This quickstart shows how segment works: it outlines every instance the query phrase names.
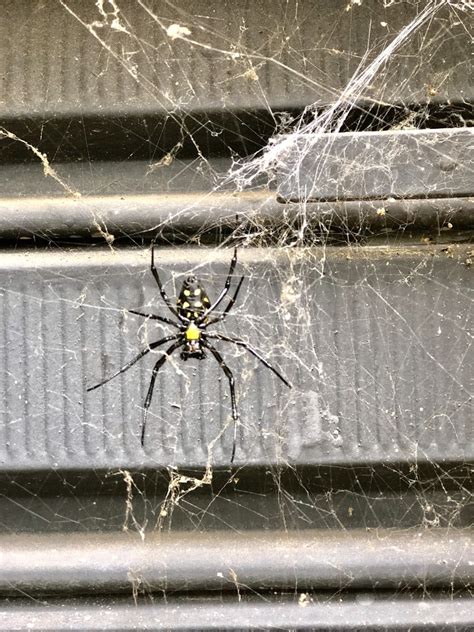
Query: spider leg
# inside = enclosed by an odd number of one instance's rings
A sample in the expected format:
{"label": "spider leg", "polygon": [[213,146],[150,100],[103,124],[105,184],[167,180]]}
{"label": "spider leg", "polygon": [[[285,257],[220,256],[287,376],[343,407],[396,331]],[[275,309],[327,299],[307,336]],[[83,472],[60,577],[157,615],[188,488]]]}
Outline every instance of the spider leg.
{"label": "spider leg", "polygon": [[232,415],[234,423],[234,432],[233,445],[231,459],[231,464],[234,460],[236,448],[237,428],[237,423],[239,419],[239,415],[236,403],[235,389],[234,378],[232,372],[226,364],[219,352],[208,342],[202,339],[202,345],[210,351],[217,361],[228,379],[229,383],[231,397]]}
{"label": "spider leg", "polygon": [[181,321],[183,321],[176,309],[172,304],[169,298],[164,289],[157,269],[154,262],[154,243],[151,250],[151,271],[154,278],[159,288],[160,294],[163,300],[169,309],[173,314],[176,317]]}
{"label": "spider leg", "polygon": [[242,276],[237,286],[233,296],[229,300],[229,302],[226,308],[222,314],[206,323],[205,328],[206,328],[210,325],[214,324],[221,321],[225,318],[232,308],[236,300],[243,282],[246,277]]}
{"label": "spider leg", "polygon": [[277,369],[276,369],[266,360],[256,350],[243,340],[238,339],[229,337],[221,334],[215,333],[209,333],[205,333],[206,338],[211,338],[228,342],[244,347],[246,349],[268,368],[286,385],[291,388],[291,384],[281,375]]}
{"label": "spider leg", "polygon": [[153,369],[151,378],[144,406],[144,413],[142,425],[141,440],[142,447],[144,445],[145,432],[148,413],[152,398],[157,374],[159,370],[170,356],[176,349],[185,343],[179,340],[169,347],[156,363]]}
{"label": "spider leg", "polygon": [[147,348],[142,350],[139,354],[111,376],[103,380],[97,384],[91,387],[87,388],[87,392],[94,390],[102,386],[117,376],[126,371],[131,367],[144,356],[152,350],[165,343],[172,340],[174,340],[178,337],[176,335],[172,335],[163,338],[155,342],[150,344]]}
{"label": "spider leg", "polygon": [[221,292],[216,300],[203,314],[198,321],[202,322],[208,314],[215,310],[216,308],[221,302],[227,293],[229,289],[231,282],[232,277],[237,261],[237,248],[234,249],[234,254],[232,258],[228,274],[226,280],[224,288]]}
{"label": "spider leg", "polygon": [[135,310],[128,309],[124,310],[132,314],[144,317],[150,319],[159,321],[173,326],[177,328],[181,327],[180,326],[172,320],[168,318],[152,314],[148,314],[137,311]]}

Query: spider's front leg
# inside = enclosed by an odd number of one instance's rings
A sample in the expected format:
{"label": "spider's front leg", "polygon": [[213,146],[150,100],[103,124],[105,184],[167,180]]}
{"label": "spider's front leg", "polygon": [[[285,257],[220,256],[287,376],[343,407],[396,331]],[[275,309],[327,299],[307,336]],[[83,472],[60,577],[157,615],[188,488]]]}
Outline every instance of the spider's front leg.
{"label": "spider's front leg", "polygon": [[201,345],[209,350],[217,361],[228,379],[229,383],[231,397],[232,415],[234,423],[234,430],[233,445],[231,459],[232,464],[235,456],[237,433],[237,426],[239,419],[239,415],[236,402],[235,389],[235,381],[232,372],[227,365],[220,354],[211,343],[204,339],[201,339]]}
{"label": "spider's front leg", "polygon": [[206,337],[214,339],[232,343],[238,346],[240,346],[246,349],[263,364],[273,372],[284,384],[290,388],[292,387],[288,380],[276,369],[256,350],[250,345],[244,341],[240,339],[230,337],[222,334],[214,333],[210,333],[206,332]]}
{"label": "spider's front leg", "polygon": [[143,357],[151,351],[165,343],[172,340],[176,340],[177,336],[176,335],[172,335],[163,338],[157,341],[152,343],[126,364],[112,375],[93,386],[86,389],[88,393],[89,392],[98,388],[102,386],[108,382],[122,373],[126,371],[130,368]]}
{"label": "spider's front leg", "polygon": [[148,412],[152,399],[157,373],[174,351],[184,344],[183,339],[179,339],[171,345],[156,363],[153,369],[151,378],[147,394],[144,405],[144,412],[141,435],[141,443],[144,447],[144,442]]}

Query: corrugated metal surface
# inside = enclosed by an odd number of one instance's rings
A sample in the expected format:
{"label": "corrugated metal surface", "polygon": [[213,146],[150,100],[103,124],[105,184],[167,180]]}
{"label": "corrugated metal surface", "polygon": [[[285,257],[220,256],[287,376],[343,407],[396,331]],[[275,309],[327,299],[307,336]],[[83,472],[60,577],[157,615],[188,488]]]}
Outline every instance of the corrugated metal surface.
{"label": "corrugated metal surface", "polygon": [[[473,452],[472,247],[465,245],[473,209],[468,130],[447,131],[458,141],[448,153],[435,128],[469,125],[473,95],[467,2],[359,1],[184,1],[4,0],[0,19],[0,238],[0,593],[0,629],[181,629],[238,627],[318,629],[468,630],[472,628],[469,481]],[[92,393],[85,389],[112,373],[168,328],[125,313],[127,307],[167,313],[149,271],[150,251],[134,246],[156,237],[158,262],[170,296],[175,296],[185,273],[197,272],[213,298],[224,283],[232,251],[230,237],[241,244],[237,273],[248,276],[238,302],[222,330],[248,339],[294,383],[291,392],[245,351],[217,343],[236,376],[240,415],[234,471],[230,466],[233,430],[227,381],[213,359],[183,363],[177,354],[159,374],[143,447],[139,444],[144,400],[156,354],[150,354],[125,374]],[[276,196],[270,137],[294,126],[304,131],[354,131],[350,148],[343,132],[301,163],[307,139],[277,165],[287,180]],[[228,175],[235,158],[263,151],[243,171]],[[347,245],[375,231],[386,248]],[[44,178],[42,151],[62,179]],[[36,250],[7,250],[26,239]],[[325,244],[324,249],[303,248],[304,243]],[[96,249],[105,236],[111,248]]]}
{"label": "corrugated metal surface", "polygon": [[[374,55],[384,50],[419,13],[419,4],[410,2],[385,3],[381,2],[349,3],[345,0],[277,3],[267,0],[258,3],[193,1],[192,8],[185,0],[171,3],[137,2],[103,3],[103,13],[96,2],[8,0],[2,3],[0,74],[0,117],[83,116],[164,111],[192,111],[217,109],[272,110],[280,108],[298,108],[315,102],[326,103],[334,101],[357,71],[370,50]],[[473,96],[473,86],[468,82],[470,34],[463,21],[448,3],[434,2],[418,37],[410,37],[387,61],[365,91],[364,99],[382,102],[466,101]],[[172,39],[166,29],[176,24],[189,31],[182,38]],[[54,134],[55,121],[51,121],[49,134]],[[420,57],[421,40],[425,55]]]}
{"label": "corrugated metal surface", "polygon": [[[324,277],[320,253],[243,250],[237,272],[248,276],[234,313],[228,317],[224,331],[245,337],[286,373],[295,386],[290,392],[242,350],[219,344],[236,376],[242,425],[239,430],[236,462],[257,463],[291,462],[305,464],[464,460],[472,456],[472,342],[470,338],[472,271],[465,263],[469,250],[460,247],[453,252],[427,248],[395,250],[354,248],[349,251],[325,249]],[[0,465],[4,471],[40,468],[89,468],[205,464],[208,459],[216,466],[228,467],[231,452],[232,426],[227,382],[211,357],[199,363],[170,362],[159,377],[149,419],[144,452],[139,443],[142,409],[154,359],[149,357],[96,392],[86,393],[85,389],[121,367],[147,343],[164,335],[162,327],[121,312],[121,307],[153,309],[165,313],[149,270],[149,251],[85,252],[2,254],[0,273],[4,371],[0,375],[3,406],[0,430]],[[191,269],[201,276],[212,297],[222,287],[232,251],[196,249],[159,250],[159,259],[170,295],[174,295],[183,275]]]}

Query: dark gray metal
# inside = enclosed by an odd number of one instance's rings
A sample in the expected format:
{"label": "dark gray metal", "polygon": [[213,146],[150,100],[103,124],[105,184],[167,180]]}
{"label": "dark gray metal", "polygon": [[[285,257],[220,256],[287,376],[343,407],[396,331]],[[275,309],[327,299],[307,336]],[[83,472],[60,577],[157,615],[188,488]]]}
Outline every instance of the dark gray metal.
{"label": "dark gray metal", "polygon": [[[226,187],[222,184],[232,164],[231,160],[212,157],[204,160],[184,159],[175,156],[168,164],[162,164],[159,159],[139,160],[119,160],[80,162],[63,162],[55,161],[53,166],[57,179],[51,176],[45,177],[42,161],[24,164],[4,164],[1,169],[1,196],[0,201],[12,204],[18,198],[29,205],[30,212],[35,214],[37,202],[43,206],[49,203],[53,212],[57,205],[69,203],[66,213],[75,215],[75,202],[80,209],[84,205],[91,204],[97,207],[108,202],[115,205],[120,217],[122,206],[119,199],[135,198],[143,196],[145,200],[153,196],[160,196],[159,202],[155,206],[157,213],[165,204],[167,195],[173,200],[178,194],[184,194],[184,201],[193,194],[203,202],[207,198],[211,198],[210,192],[230,195],[236,191],[232,181],[228,181]],[[264,193],[269,197],[268,190]],[[146,215],[141,219],[146,220]]]}
{"label": "dark gray metal", "polygon": [[[403,169],[413,168],[413,173],[406,173],[406,178],[388,182],[399,168],[395,162],[393,136],[382,132],[370,134],[371,144],[384,150],[375,171],[368,171],[364,182],[344,171],[345,183],[351,193],[331,202],[306,202],[289,204],[263,186],[236,194],[232,178],[227,178],[231,164],[225,159],[212,159],[205,163],[176,159],[168,166],[158,166],[151,161],[101,162],[88,164],[62,163],[54,166],[57,178],[45,178],[42,165],[7,165],[2,168],[2,196],[0,200],[0,239],[99,237],[153,237],[168,241],[219,230],[233,231],[244,225],[246,231],[266,229],[276,238],[279,232],[285,236],[289,222],[293,227],[302,222],[310,229],[308,233],[346,230],[354,233],[429,230],[433,232],[465,230],[474,227],[474,195],[467,148],[453,172],[464,178],[469,196],[440,198],[439,187],[449,181],[437,172],[436,162],[425,165],[413,162],[419,151],[409,155],[397,154],[407,162]],[[355,147],[363,144],[367,134],[353,135],[341,134],[333,143],[328,156],[311,153],[300,166],[294,147],[280,166],[280,193],[297,198],[306,187],[322,187],[317,195],[337,196],[341,184],[327,179],[330,169],[343,168],[344,152],[340,146],[350,137]],[[395,199],[389,195],[407,194],[406,185],[417,186],[423,181],[431,197],[424,199]],[[345,199],[356,193],[364,197],[368,192],[362,188],[376,184],[380,188],[369,191],[375,198],[383,191],[384,199]],[[467,131],[453,130],[451,149],[461,134],[465,141]],[[314,179],[305,165],[314,157]],[[422,178],[412,176],[423,167]],[[381,172],[385,180],[376,179]],[[283,173],[289,173],[285,182]]]}
{"label": "dark gray metal", "polygon": [[[4,0],[0,28],[0,118],[45,118],[38,126],[38,137],[44,142],[53,139],[57,147],[68,144],[74,126],[66,127],[67,141],[57,132],[58,116],[77,118],[79,133],[85,117],[99,117],[124,114],[137,116],[159,112],[179,119],[182,112],[263,111],[303,107],[315,102],[322,105],[341,99],[371,103],[468,102],[473,96],[469,55],[470,35],[466,24],[470,15],[434,1],[422,24],[379,63],[378,72],[367,78],[364,88],[353,93],[347,85],[358,75],[419,16],[420,8],[411,2],[365,3],[347,8],[347,0],[315,0],[302,9],[296,0],[279,5],[270,0],[249,4],[243,0],[203,1],[192,7],[184,0],[156,8],[154,4],[140,6],[133,0],[122,0],[117,11],[100,11],[95,2]],[[134,146],[148,144],[145,128],[142,137],[133,136]],[[82,141],[89,152],[97,150],[90,138]],[[257,115],[244,132],[260,123]],[[193,116],[186,116],[186,128],[193,126]],[[172,25],[178,25],[178,37],[173,37]],[[126,137],[127,127],[119,131]],[[420,39],[425,43],[420,52]]]}
{"label": "dark gray metal", "polygon": [[[19,239],[96,237],[156,238],[160,241],[225,229],[235,230],[244,225],[248,231],[265,229],[275,238],[286,235],[288,224],[295,226],[304,221],[308,229],[324,233],[342,229],[354,237],[367,231],[379,233],[427,230],[436,235],[443,231],[456,232],[474,227],[474,198],[411,200],[360,201],[327,203],[283,204],[277,201],[274,195],[262,190],[235,195],[225,192],[195,194],[169,193],[86,196],[76,199],[69,196],[43,197],[20,197],[0,198],[0,239]],[[18,169],[18,180],[24,181],[24,174]],[[315,235],[310,231],[308,237]]]}
{"label": "dark gray metal", "polygon": [[360,593],[350,597],[339,594],[335,599],[325,595],[297,592],[292,597],[250,596],[241,593],[240,599],[223,596],[174,600],[170,595],[164,604],[155,594],[153,601],[114,598],[89,600],[61,600],[41,599],[41,604],[18,598],[0,605],[0,629],[10,632],[28,630],[54,631],[63,630],[128,632],[132,630],[161,630],[288,629],[347,632],[359,632],[363,630],[383,630],[397,632],[411,632],[418,630],[437,632],[470,632],[473,627],[472,598],[467,595],[432,595],[403,597],[395,595],[376,596],[372,594]]}
{"label": "dark gray metal", "polygon": [[0,198],[0,236],[5,238],[60,237],[91,236],[100,237],[109,236],[146,237],[150,239],[158,234],[158,241],[163,232],[174,240],[181,236],[225,228],[235,228],[242,222],[254,220],[268,224],[284,221],[287,209],[268,193],[248,193],[235,196],[229,193],[171,194],[157,192],[156,194],[140,195],[135,194],[102,196],[89,196],[78,199],[66,196],[43,198]]}
{"label": "dark gray metal", "polygon": [[246,531],[239,534],[227,532],[199,533],[147,533],[143,540],[138,533],[0,536],[1,561],[0,594],[50,594],[130,591],[145,587],[149,591],[179,591],[216,590],[233,591],[240,586],[245,590],[256,591],[338,589],[397,589],[422,587],[425,591],[436,587],[467,588],[474,579],[472,559],[474,549],[473,534],[470,530],[456,530],[455,535],[446,529],[404,531],[384,530],[265,532]]}
{"label": "dark gray metal", "polygon": [[442,198],[467,197],[473,195],[474,128],[411,130],[310,135],[305,134],[283,137],[278,152],[278,193],[281,198],[288,201],[309,200],[329,201],[334,200],[360,200],[400,198]]}
{"label": "dark gray metal", "polygon": [[[309,252],[241,249],[237,273],[248,276],[234,312],[221,331],[246,337],[288,376],[295,388],[286,392],[269,371],[240,349],[219,345],[236,374],[242,424],[238,432],[236,464],[339,464],[449,461],[462,462],[472,457],[472,343],[470,339],[472,276],[470,247],[444,247],[324,249]],[[207,465],[229,467],[233,430],[227,385],[216,362],[172,362],[160,373],[150,413],[144,450],[139,441],[145,395],[156,354],[152,354],[120,377],[90,394],[85,389],[116,371],[150,341],[163,337],[166,328],[123,312],[121,308],[150,309],[166,314],[149,270],[150,250],[108,250],[102,251],[4,253],[0,259],[0,304],[3,332],[0,392],[4,404],[0,426],[0,468],[5,472],[55,468],[73,469]],[[212,297],[224,284],[232,249],[183,248],[178,250],[158,248],[157,258],[169,295],[175,296],[184,275],[192,271],[200,276]]]}
{"label": "dark gray metal", "polygon": [[[122,531],[125,526],[134,532],[142,528],[151,531],[195,532],[197,524],[201,532],[210,533],[232,527],[232,532],[245,532],[250,529],[265,531],[270,527],[276,531],[318,529],[335,531],[361,529],[376,531],[394,527],[407,529],[430,525],[448,527],[454,532],[472,525],[472,507],[469,503],[470,478],[469,464],[456,465],[452,463],[418,464],[370,464],[364,467],[348,465],[298,468],[296,476],[292,467],[241,468],[235,478],[228,469],[215,469],[205,477],[202,470],[148,470],[143,472],[123,470],[56,471],[5,473],[0,476],[0,530],[1,534],[42,533],[97,533]],[[177,496],[170,497],[170,490]]]}

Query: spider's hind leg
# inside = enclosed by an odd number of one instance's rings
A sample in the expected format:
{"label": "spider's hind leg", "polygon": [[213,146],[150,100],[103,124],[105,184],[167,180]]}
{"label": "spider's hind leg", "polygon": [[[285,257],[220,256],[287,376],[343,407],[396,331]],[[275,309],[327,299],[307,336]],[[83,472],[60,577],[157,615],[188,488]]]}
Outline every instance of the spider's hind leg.
{"label": "spider's hind leg", "polygon": [[155,265],[154,256],[154,249],[155,247],[153,243],[151,250],[151,264],[150,268],[153,276],[159,288],[160,294],[163,300],[169,309],[173,314],[176,317],[182,322],[182,319],[175,307],[172,304],[164,288],[160,278],[159,273]]}
{"label": "spider's hind leg", "polygon": [[232,308],[236,300],[243,282],[245,280],[245,276],[242,276],[240,279],[235,291],[232,297],[230,297],[229,301],[223,313],[207,322],[205,326],[206,330],[210,326],[225,319],[225,318]]}
{"label": "spider's hind leg", "polygon": [[[237,261],[237,248],[234,248],[234,252],[226,279],[224,287],[218,297],[214,302],[204,313],[198,320],[197,322],[203,322],[206,316],[214,311],[228,293]],[[240,285],[243,280],[240,282]]]}

